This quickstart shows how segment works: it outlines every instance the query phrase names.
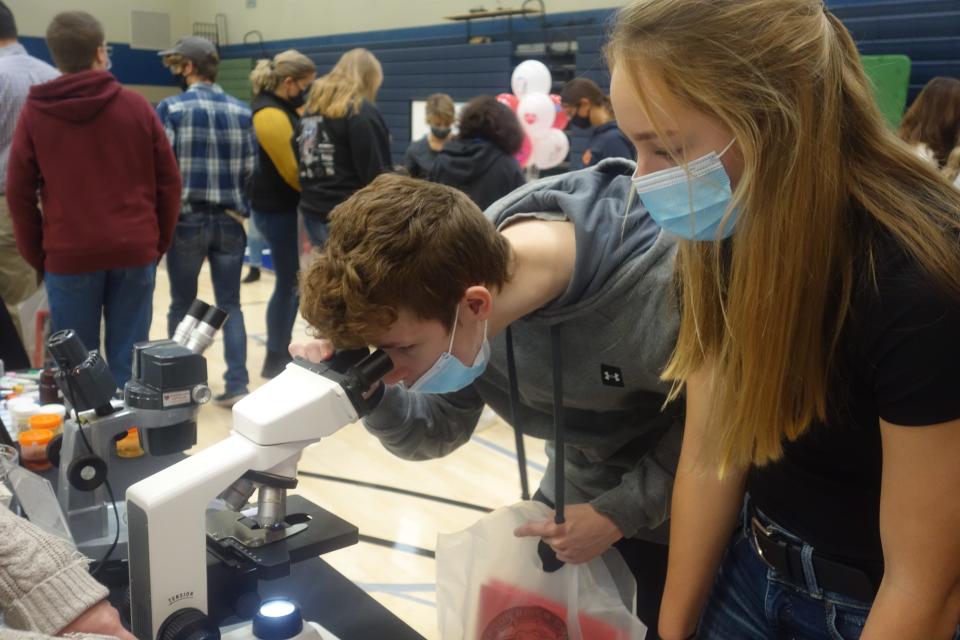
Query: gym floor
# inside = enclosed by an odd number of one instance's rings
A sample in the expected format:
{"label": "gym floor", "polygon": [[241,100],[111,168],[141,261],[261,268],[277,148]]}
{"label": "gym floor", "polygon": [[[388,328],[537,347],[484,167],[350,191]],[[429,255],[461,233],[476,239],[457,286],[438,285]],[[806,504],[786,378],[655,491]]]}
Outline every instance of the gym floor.
{"label": "gym floor", "polygon": [[[437,534],[461,531],[483,514],[477,510],[350,483],[355,481],[422,493],[492,509],[518,501],[520,494],[513,430],[487,410],[471,441],[444,459],[419,462],[404,461],[390,453],[359,424],[353,424],[305,450],[299,470],[336,478],[332,480],[301,476],[297,493],[359,527],[361,543],[323,556],[328,563],[429,640],[438,638],[436,615],[435,561],[431,557]],[[253,390],[265,382],[259,375],[265,353],[265,310],[274,286],[273,274],[265,270],[259,282],[242,285],[241,298],[248,341],[247,365]],[[231,426],[231,410],[209,404],[201,409],[197,450],[225,438]],[[165,338],[167,308],[169,304],[169,281],[162,265],[157,274],[151,339]],[[222,374],[225,370],[221,334],[206,352],[209,382],[215,394],[223,390]],[[526,447],[531,488],[538,486],[546,461],[542,441],[527,438]],[[200,277],[198,297],[210,303],[214,302],[209,273],[206,265]],[[294,341],[307,340],[306,323],[299,317],[294,329]]]}

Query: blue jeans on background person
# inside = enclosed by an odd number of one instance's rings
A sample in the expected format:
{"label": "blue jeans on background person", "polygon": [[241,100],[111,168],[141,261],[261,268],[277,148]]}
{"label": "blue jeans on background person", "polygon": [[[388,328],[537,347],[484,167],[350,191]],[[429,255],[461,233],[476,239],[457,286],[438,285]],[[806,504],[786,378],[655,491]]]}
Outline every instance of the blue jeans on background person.
{"label": "blue jeans on background person", "polygon": [[318,249],[322,249],[326,242],[329,236],[329,232],[328,223],[319,215],[314,213],[310,213],[301,210],[301,214],[303,218],[306,232],[313,246]]}
{"label": "blue jeans on background person", "polygon": [[297,216],[295,211],[285,212],[265,213],[254,211],[252,218],[270,247],[275,277],[275,286],[266,310],[267,340],[267,350],[285,355],[291,340],[292,328],[296,319],[299,303],[298,287],[299,257]]}
{"label": "blue jeans on background person", "polygon": [[122,388],[131,377],[132,349],[135,343],[147,340],[152,319],[152,303],[155,284],[156,263],[152,262],[146,266],[97,271],[79,274],[56,274],[47,272],[44,277],[50,310],[51,331],[74,329],[88,350],[100,350],[101,316],[104,321],[105,349],[103,353],[118,387]]}
{"label": "blue jeans on background person", "polygon": [[248,264],[252,267],[261,268],[263,261],[263,252],[267,247],[267,242],[252,216],[248,222],[247,236]]}
{"label": "blue jeans on background person", "polygon": [[209,259],[211,277],[216,305],[229,315],[222,329],[227,368],[224,377],[227,395],[246,393],[249,380],[246,364],[247,341],[240,301],[240,285],[246,237],[243,226],[218,207],[211,207],[207,210],[182,213],[177,224],[173,242],[167,256],[167,270],[169,275],[171,302],[168,314],[168,336],[172,335],[197,294],[198,277],[205,259]]}

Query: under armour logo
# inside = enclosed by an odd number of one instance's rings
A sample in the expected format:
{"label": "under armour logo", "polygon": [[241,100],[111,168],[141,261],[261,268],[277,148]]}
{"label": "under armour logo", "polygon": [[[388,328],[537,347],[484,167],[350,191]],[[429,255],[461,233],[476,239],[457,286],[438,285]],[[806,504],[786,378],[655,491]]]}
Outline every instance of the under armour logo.
{"label": "under armour logo", "polygon": [[623,375],[621,369],[609,365],[601,364],[601,381],[603,385],[607,386],[624,387]]}

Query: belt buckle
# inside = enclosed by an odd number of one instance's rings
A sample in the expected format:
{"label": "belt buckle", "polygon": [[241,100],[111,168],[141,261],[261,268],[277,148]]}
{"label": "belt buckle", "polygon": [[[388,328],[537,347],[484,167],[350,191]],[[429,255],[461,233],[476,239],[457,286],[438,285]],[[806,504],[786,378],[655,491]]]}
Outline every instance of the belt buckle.
{"label": "belt buckle", "polygon": [[771,527],[763,525],[756,516],[752,516],[750,520],[751,531],[753,539],[754,546],[761,560],[771,569],[777,570],[766,556],[765,558],[763,550],[759,543],[759,534],[763,534],[764,537],[768,539],[772,538],[774,533]]}

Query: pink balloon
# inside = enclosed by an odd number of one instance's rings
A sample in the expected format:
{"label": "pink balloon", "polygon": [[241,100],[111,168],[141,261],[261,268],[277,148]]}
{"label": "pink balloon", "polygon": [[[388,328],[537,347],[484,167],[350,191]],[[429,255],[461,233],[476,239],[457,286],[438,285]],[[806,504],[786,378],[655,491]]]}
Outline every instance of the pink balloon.
{"label": "pink balloon", "polygon": [[516,159],[521,167],[526,167],[529,162],[533,149],[532,141],[528,135],[524,135],[522,146],[519,152],[515,156]]}
{"label": "pink balloon", "polygon": [[560,96],[556,94],[550,94],[550,98],[554,103],[556,109],[556,113],[552,128],[561,130],[565,129],[569,121],[569,119],[565,111],[562,106]]}
{"label": "pink balloon", "polygon": [[513,94],[509,93],[502,93],[496,96],[496,100],[501,103],[509,107],[512,111],[516,112],[517,106],[519,102],[519,98]]}

